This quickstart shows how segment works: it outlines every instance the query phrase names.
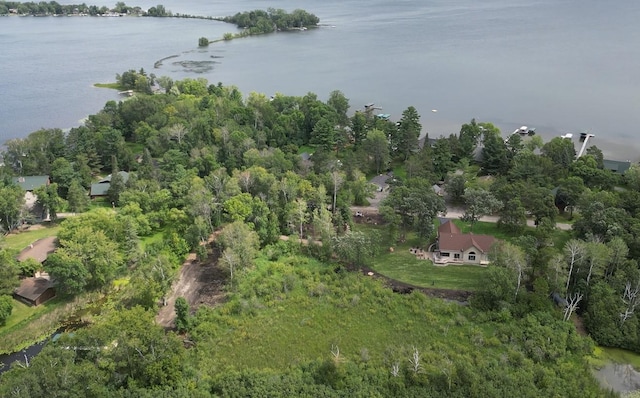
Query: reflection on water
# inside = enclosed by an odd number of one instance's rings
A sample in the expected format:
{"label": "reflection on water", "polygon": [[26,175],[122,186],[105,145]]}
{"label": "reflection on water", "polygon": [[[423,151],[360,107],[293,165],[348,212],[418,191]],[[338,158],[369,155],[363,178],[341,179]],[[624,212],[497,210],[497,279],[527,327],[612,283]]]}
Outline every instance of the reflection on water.
{"label": "reflection on water", "polygon": [[636,371],[630,364],[624,364],[610,363],[595,372],[595,376],[598,380],[603,388],[612,389],[619,393],[631,392],[633,391],[640,390],[640,372]]}

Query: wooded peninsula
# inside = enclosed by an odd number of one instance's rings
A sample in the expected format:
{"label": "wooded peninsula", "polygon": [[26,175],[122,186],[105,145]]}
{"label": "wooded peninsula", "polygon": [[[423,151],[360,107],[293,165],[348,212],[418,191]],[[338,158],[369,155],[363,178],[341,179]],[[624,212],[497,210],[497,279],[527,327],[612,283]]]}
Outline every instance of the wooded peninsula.
{"label": "wooded peninsula", "polygon": [[[5,233],[0,248],[0,349],[8,352],[59,330],[37,357],[0,375],[0,396],[171,397],[257,396],[404,397],[615,397],[617,393],[603,390],[590,372],[604,346],[640,352],[638,308],[640,301],[640,167],[635,164],[617,174],[606,168],[601,151],[594,145],[578,158],[572,141],[558,136],[545,143],[538,135],[510,134],[506,139],[492,123],[472,120],[451,136],[429,137],[415,108],[409,105],[397,121],[376,112],[373,103],[352,112],[349,100],[337,89],[323,102],[313,92],[301,97],[251,93],[245,98],[237,88],[195,79],[174,80],[131,70],[117,76],[118,83],[137,92],[131,99],[109,102],[81,126],[70,130],[44,129],[6,143],[0,175],[0,223]],[[17,300],[21,285],[39,271],[48,273],[56,297],[29,307]],[[23,249],[37,246],[36,238],[55,237],[54,249],[39,260],[17,256]],[[462,216],[441,219],[461,208]]]}

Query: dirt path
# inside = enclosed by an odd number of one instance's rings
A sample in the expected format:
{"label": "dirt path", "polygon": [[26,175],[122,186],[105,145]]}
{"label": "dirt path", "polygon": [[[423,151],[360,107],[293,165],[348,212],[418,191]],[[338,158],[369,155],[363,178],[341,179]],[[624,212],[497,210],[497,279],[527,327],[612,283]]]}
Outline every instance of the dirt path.
{"label": "dirt path", "polygon": [[224,284],[226,276],[222,270],[217,267],[217,253],[211,248],[211,244],[219,233],[214,233],[205,244],[210,249],[209,257],[203,262],[198,262],[194,253],[190,253],[186,260],[181,267],[179,274],[173,284],[167,299],[166,305],[161,307],[156,318],[156,323],[166,328],[175,328],[175,302],[178,297],[184,297],[189,304],[191,311],[195,311],[200,305],[204,305],[213,306],[223,301],[225,297]]}

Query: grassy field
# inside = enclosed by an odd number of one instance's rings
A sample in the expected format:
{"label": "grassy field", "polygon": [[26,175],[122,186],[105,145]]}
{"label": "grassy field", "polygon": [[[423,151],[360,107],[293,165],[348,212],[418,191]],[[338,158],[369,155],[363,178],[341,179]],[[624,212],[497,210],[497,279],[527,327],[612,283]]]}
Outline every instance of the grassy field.
{"label": "grassy field", "polygon": [[[482,234],[491,235],[499,239],[509,241],[518,236],[525,235],[530,235],[535,233],[535,227],[526,227],[522,234],[516,234],[508,233],[498,228],[497,223],[483,222],[477,222],[473,228],[473,234]],[[572,236],[571,231],[567,231],[556,229],[551,236],[551,240],[552,240],[555,248],[562,248]],[[472,231],[469,224],[457,219],[452,221],[460,228],[463,233],[468,233]]]}
{"label": "grassy field", "polygon": [[398,178],[404,180],[407,178],[407,173],[405,168],[403,164],[399,163],[400,164],[396,164],[392,165],[392,167],[393,175]]}
{"label": "grassy field", "polygon": [[5,325],[0,328],[0,337],[6,331],[11,329],[17,324],[29,318],[36,316],[40,313],[45,312],[47,308],[47,304],[39,306],[30,306],[21,302],[17,300],[13,300],[13,309],[11,314],[7,320]]}
{"label": "grassy field", "polygon": [[19,251],[25,248],[32,243],[45,237],[56,236],[60,227],[58,224],[51,224],[43,228],[25,231],[23,232],[13,233],[5,237],[2,247],[12,250],[17,250]]}
{"label": "grassy field", "polygon": [[[508,240],[513,237],[513,234],[508,233],[498,228],[496,223],[477,221],[473,226],[473,230],[471,229],[471,225],[458,219],[453,219],[454,224],[459,227],[462,233],[473,233],[477,235],[481,235],[481,234],[494,236],[495,238],[503,240]],[[534,228],[530,228],[526,227],[526,232],[532,232]]]}
{"label": "grassy field", "polygon": [[[278,369],[315,358],[330,357],[332,347],[338,347],[344,359],[361,361],[364,356],[378,363],[410,347],[446,347],[454,352],[459,344],[468,344],[469,338],[466,334],[483,334],[483,331],[470,328],[467,322],[468,310],[455,304],[429,298],[420,293],[401,295],[393,293],[378,282],[354,273],[338,274],[331,272],[319,274],[314,270],[314,260],[296,258],[293,269],[263,264],[254,279],[243,281],[240,288],[247,297],[227,304],[217,313],[202,316],[193,336],[204,346],[215,347],[204,360],[203,366],[229,366]],[[288,294],[281,293],[283,280],[291,286]],[[437,354],[426,361],[437,363]],[[442,325],[434,326],[441,321]]]}
{"label": "grassy field", "polygon": [[145,148],[144,144],[140,143],[127,142],[126,145],[134,154],[142,154]]}
{"label": "grassy field", "polygon": [[[396,280],[418,286],[440,288],[476,291],[480,286],[480,277],[487,269],[474,265],[449,265],[444,267],[434,266],[430,260],[419,260],[408,250],[412,247],[420,247],[426,250],[431,242],[420,239],[413,233],[408,233],[406,241],[403,245],[395,245],[389,242],[383,242],[384,247],[391,246],[395,247],[393,253],[386,251],[376,256],[372,263],[372,268],[383,275]],[[497,223],[477,222],[473,228],[473,233],[491,235],[499,239],[508,241],[516,237],[498,228]],[[562,248],[571,237],[570,231],[556,230],[551,237],[555,247]],[[365,224],[357,224],[353,229],[365,232],[377,230],[382,232],[385,227]],[[465,233],[471,232],[470,225],[460,220],[452,220]],[[533,234],[535,229],[527,226],[523,234]]]}

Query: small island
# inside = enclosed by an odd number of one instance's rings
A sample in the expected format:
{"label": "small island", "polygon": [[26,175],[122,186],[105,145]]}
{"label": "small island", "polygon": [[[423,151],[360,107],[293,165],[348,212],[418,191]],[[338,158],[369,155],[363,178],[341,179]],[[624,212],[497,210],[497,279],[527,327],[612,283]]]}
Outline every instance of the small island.
{"label": "small island", "polygon": [[231,33],[225,33],[221,39],[210,41],[203,37],[199,38],[199,46],[205,46],[211,43],[223,40],[228,41],[236,38],[266,34],[278,31],[290,31],[297,30],[302,31],[313,27],[317,27],[320,20],[317,16],[301,9],[296,9],[291,14],[282,9],[267,8],[267,11],[261,10],[256,10],[234,14],[236,15],[218,19],[222,21],[235,24],[239,28],[244,29],[239,33],[235,34]]}

